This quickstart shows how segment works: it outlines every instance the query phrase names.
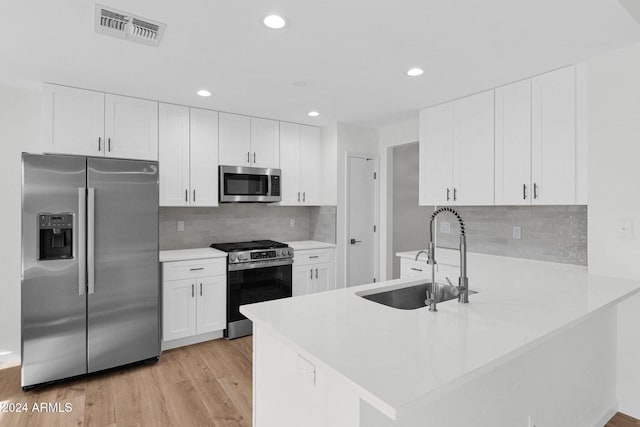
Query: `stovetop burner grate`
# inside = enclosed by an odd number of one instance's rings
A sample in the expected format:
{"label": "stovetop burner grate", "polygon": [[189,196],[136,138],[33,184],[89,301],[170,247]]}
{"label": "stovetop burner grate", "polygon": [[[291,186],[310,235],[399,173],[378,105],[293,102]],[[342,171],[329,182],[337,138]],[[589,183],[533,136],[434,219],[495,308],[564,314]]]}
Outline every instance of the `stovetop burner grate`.
{"label": "stovetop burner grate", "polygon": [[215,243],[210,245],[210,247],[220,250],[224,252],[232,252],[245,251],[265,249],[285,248],[289,246],[287,244],[271,240],[257,240],[255,241],[241,242],[219,243]]}

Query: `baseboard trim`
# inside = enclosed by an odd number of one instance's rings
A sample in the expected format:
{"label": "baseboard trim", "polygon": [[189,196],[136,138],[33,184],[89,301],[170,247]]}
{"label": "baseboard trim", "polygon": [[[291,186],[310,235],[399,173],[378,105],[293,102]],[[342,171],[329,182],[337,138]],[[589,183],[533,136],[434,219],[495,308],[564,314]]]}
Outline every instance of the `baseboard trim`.
{"label": "baseboard trim", "polygon": [[601,427],[605,426],[608,422],[618,411],[618,403],[616,402],[612,407],[608,409],[605,413],[593,426],[594,427]]}
{"label": "baseboard trim", "polygon": [[213,332],[169,341],[162,341],[161,346],[161,350],[164,351],[184,346],[196,344],[207,341],[222,338],[223,336],[223,330]]}

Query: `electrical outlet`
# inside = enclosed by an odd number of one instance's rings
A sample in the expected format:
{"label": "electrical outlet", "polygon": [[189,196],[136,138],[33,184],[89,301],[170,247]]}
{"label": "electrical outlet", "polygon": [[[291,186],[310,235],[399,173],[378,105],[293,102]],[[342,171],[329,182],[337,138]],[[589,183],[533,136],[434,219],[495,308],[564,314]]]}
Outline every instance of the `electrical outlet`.
{"label": "electrical outlet", "polygon": [[289,221],[289,227],[291,228],[295,228],[295,219],[291,218]]}
{"label": "electrical outlet", "polygon": [[515,239],[521,239],[521,227],[519,226],[513,226],[512,231],[512,238]]}
{"label": "electrical outlet", "polygon": [[536,419],[535,416],[529,416],[528,421],[528,427],[537,427]]}
{"label": "electrical outlet", "polygon": [[450,224],[449,222],[441,222],[440,225],[440,232],[443,233],[451,233],[451,229]]}
{"label": "electrical outlet", "polygon": [[179,232],[183,232],[185,229],[185,225],[184,221],[177,221],[177,231]]}

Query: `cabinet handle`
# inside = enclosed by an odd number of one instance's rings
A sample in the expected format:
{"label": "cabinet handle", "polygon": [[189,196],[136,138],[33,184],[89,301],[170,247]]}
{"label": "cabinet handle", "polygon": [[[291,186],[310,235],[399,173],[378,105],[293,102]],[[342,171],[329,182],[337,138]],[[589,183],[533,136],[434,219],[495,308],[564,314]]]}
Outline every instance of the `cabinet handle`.
{"label": "cabinet handle", "polygon": [[302,193],[298,192],[298,202],[302,201],[301,200],[301,196],[299,195]]}
{"label": "cabinet handle", "polygon": [[100,153],[101,149],[101,137],[98,137],[98,150]]}
{"label": "cabinet handle", "polygon": [[108,141],[108,152],[111,152],[111,139],[109,136]]}
{"label": "cabinet handle", "polygon": [[538,186],[535,182],[534,184],[534,199],[537,199],[538,197]]}
{"label": "cabinet handle", "polygon": [[313,279],[313,269],[310,269],[310,279]]}
{"label": "cabinet handle", "polygon": [[306,192],[303,192],[303,202],[307,201],[306,200]]}
{"label": "cabinet handle", "polygon": [[457,190],[454,186],[453,193],[453,200],[456,201],[457,199]]}
{"label": "cabinet handle", "polygon": [[450,201],[450,190],[448,187],[446,190],[446,201]]}
{"label": "cabinet handle", "polygon": [[253,156],[253,162],[255,165],[256,161],[256,154],[254,151]]}
{"label": "cabinet handle", "polygon": [[194,188],[193,193],[193,202],[197,201],[196,200],[196,191]]}
{"label": "cabinet handle", "polygon": [[316,279],[318,279],[318,268],[316,268]]}
{"label": "cabinet handle", "polygon": [[203,296],[203,286],[201,282],[200,285],[200,296]]}
{"label": "cabinet handle", "polygon": [[250,163],[250,152],[247,152],[247,163],[251,164]]}
{"label": "cabinet handle", "polygon": [[423,271],[422,269],[414,268],[412,266],[411,270],[422,272]]}
{"label": "cabinet handle", "polygon": [[185,202],[188,202],[188,189],[185,189]]}
{"label": "cabinet handle", "polygon": [[526,184],[523,184],[523,200],[526,200],[527,198],[527,188]]}
{"label": "cabinet handle", "polygon": [[318,258],[320,257],[316,255],[317,256],[309,256],[309,259],[313,259]]}
{"label": "cabinet handle", "polygon": [[196,285],[192,284],[192,298],[196,297],[195,296],[195,291],[194,286]]}
{"label": "cabinet handle", "polygon": [[190,271],[199,271],[204,270],[204,267],[199,267],[201,268],[191,268]]}

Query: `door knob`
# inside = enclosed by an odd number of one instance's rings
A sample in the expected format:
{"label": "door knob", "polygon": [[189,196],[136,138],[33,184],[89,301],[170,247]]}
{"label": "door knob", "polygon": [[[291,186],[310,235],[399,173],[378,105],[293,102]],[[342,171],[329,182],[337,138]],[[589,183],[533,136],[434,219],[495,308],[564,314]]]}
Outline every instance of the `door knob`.
{"label": "door knob", "polygon": [[360,243],[363,241],[357,240],[352,238],[351,240],[350,238],[350,244],[355,245],[353,244]]}

